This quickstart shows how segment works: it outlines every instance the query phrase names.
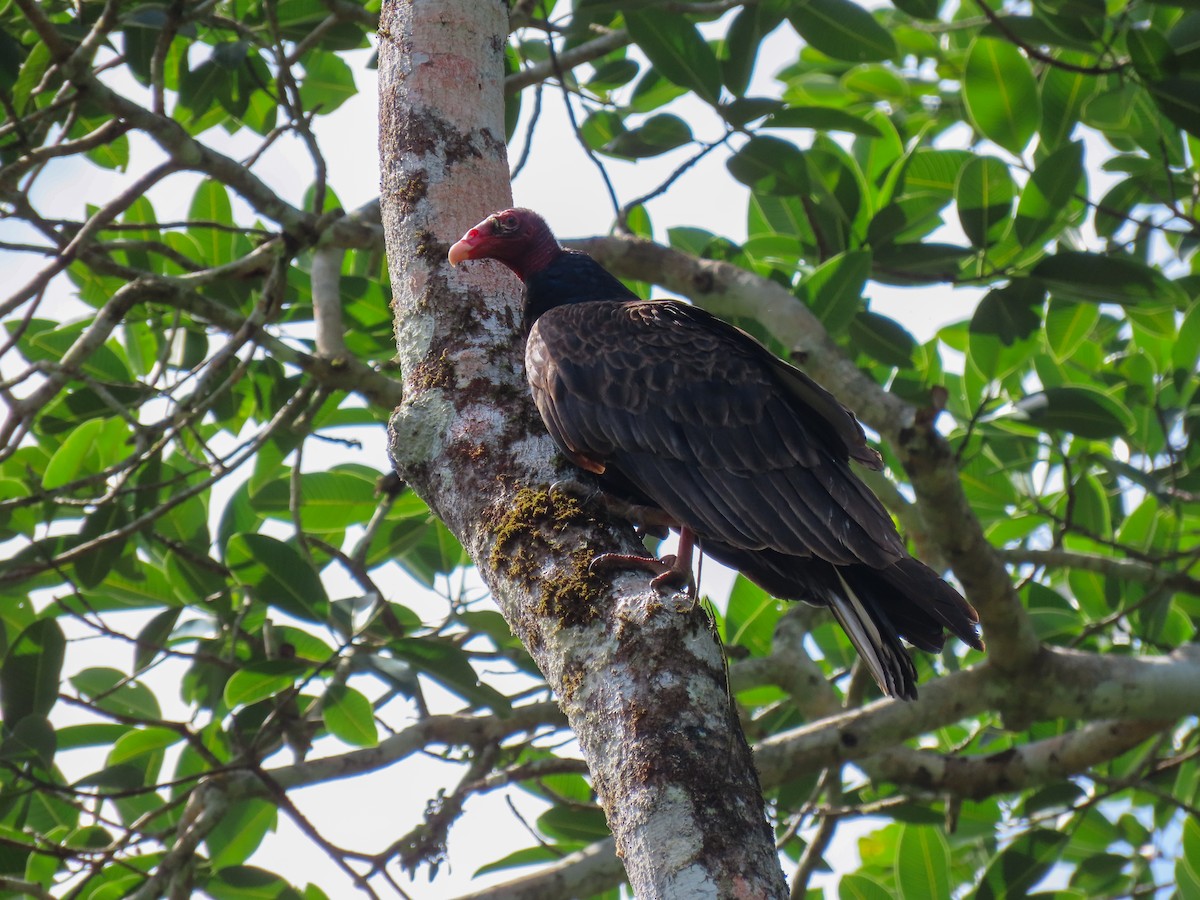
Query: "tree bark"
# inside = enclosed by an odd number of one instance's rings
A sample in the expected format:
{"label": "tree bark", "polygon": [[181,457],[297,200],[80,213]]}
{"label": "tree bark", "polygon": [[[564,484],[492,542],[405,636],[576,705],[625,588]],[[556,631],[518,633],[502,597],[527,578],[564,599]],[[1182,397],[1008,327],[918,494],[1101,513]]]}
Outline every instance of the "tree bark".
{"label": "tree bark", "polygon": [[508,28],[502,0],[393,0],[384,4],[380,25],[380,140],[383,213],[405,399],[391,421],[391,453],[398,472],[448,525],[474,559],[508,622],[545,675],[579,740],[633,888],[640,897],[783,897],[787,894],[750,753],[731,709],[720,649],[703,612],[680,597],[662,597],[649,588],[644,572],[621,573],[611,581],[589,573],[587,564],[598,552],[645,552],[629,526],[607,522],[569,491],[550,488],[580,478],[557,454],[534,411],[523,376],[519,285],[497,264],[479,264],[454,272],[444,263],[449,244],[483,215],[510,204],[503,124],[502,56]]}

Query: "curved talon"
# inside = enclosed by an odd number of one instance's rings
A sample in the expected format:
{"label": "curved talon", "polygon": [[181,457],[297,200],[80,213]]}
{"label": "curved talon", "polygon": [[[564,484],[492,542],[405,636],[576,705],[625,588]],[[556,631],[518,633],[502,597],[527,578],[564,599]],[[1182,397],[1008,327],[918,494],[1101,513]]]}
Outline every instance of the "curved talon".
{"label": "curved talon", "polygon": [[585,506],[591,503],[600,493],[599,489],[593,486],[586,485],[574,479],[560,479],[550,484],[547,490],[551,493],[558,493],[578,500]]}
{"label": "curved talon", "polygon": [[666,525],[646,524],[637,524],[634,529],[639,539],[644,539],[647,537],[652,537],[658,540],[665,540],[669,534],[669,529]]}
{"label": "curved talon", "polygon": [[621,568],[640,569],[655,573],[649,584],[657,591],[665,593],[683,589],[690,595],[695,595],[695,586],[690,567],[687,562],[673,554],[661,558],[639,556],[630,554],[606,553],[593,558],[588,568],[589,573],[608,568]]}
{"label": "curved talon", "polygon": [[663,561],[653,557],[645,557],[631,554],[609,553],[604,553],[593,558],[588,567],[589,573],[607,569],[629,568],[646,570],[661,575],[670,566],[664,566]]}
{"label": "curved talon", "polygon": [[627,501],[607,492],[600,486],[573,479],[562,479],[549,484],[548,492],[562,494],[577,500],[586,507],[594,504],[606,514],[634,524],[635,529],[658,538],[666,538],[670,529],[680,527],[677,522],[660,509]]}

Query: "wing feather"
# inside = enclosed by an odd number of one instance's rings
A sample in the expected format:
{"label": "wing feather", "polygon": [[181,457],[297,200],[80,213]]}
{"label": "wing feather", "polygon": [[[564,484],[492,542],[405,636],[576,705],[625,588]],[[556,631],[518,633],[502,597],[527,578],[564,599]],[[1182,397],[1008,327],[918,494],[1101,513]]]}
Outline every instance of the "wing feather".
{"label": "wing feather", "polygon": [[543,314],[532,327],[527,352],[530,385],[549,432],[572,458],[583,457],[615,469],[647,497],[703,537],[746,549],[768,549],[798,557],[814,556],[835,564],[889,565],[906,555],[889,516],[849,469],[848,458],[870,459],[871,451],[853,417],[820,387],[778,360],[746,334],[688,305],[673,301],[583,302],[557,307]]}

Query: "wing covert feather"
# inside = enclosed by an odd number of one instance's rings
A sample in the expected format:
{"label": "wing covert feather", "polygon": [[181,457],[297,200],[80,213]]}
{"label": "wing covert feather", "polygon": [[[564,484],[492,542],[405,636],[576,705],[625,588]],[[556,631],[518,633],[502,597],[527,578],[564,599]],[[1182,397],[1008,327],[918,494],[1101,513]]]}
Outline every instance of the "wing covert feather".
{"label": "wing covert feather", "polygon": [[[820,387],[778,360],[746,334],[694,308],[674,301],[579,302],[557,307],[541,315],[531,329],[525,360],[533,396],[551,435],[569,455],[594,460],[616,470],[655,503],[700,534],[742,549],[768,548],[794,556],[814,556],[835,564],[889,565],[906,554],[888,514],[849,470],[848,458],[869,459],[871,453],[854,418]],[[829,420],[838,410],[850,423]],[[784,379],[779,366],[801,379]],[[853,444],[856,431],[862,447]]]}

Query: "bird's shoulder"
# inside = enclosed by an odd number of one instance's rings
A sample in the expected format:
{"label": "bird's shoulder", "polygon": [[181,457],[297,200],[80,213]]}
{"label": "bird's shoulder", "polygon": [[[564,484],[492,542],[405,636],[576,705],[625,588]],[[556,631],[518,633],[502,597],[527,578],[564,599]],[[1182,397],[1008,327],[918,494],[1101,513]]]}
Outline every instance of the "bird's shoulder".
{"label": "bird's shoulder", "polygon": [[[575,303],[551,309],[536,322],[527,361],[560,379],[580,399],[595,393],[597,400],[632,403],[631,398],[643,399],[637,385],[652,388],[656,406],[667,412],[675,395],[690,411],[700,402],[722,420],[750,423],[769,415],[781,427],[793,414],[809,429],[825,430],[831,442],[840,443],[848,456],[870,468],[882,468],[882,459],[868,444],[862,428],[852,413],[818,383],[775,355],[745,331],[700,308],[676,300],[613,300]],[[781,402],[790,412],[781,419]]]}
{"label": "bird's shoulder", "polygon": [[674,380],[717,379],[740,383],[752,382],[766,384],[771,380],[769,352],[744,332],[695,307],[676,300],[616,300],[575,303],[550,310],[535,322],[536,338],[546,344],[548,350],[567,362],[633,371],[670,365]]}

